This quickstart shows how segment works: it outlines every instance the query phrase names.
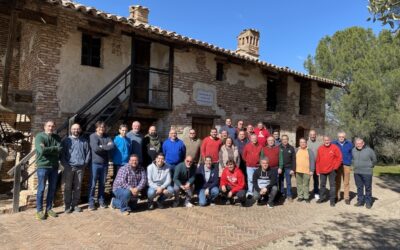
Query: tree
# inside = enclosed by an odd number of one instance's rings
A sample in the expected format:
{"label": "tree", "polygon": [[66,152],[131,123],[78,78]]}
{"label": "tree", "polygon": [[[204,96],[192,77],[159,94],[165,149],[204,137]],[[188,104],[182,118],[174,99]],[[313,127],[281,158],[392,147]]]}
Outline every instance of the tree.
{"label": "tree", "polygon": [[377,150],[383,160],[395,159],[389,155],[395,142],[400,141],[400,56],[400,38],[387,30],[382,31],[377,37],[371,30],[358,27],[353,27],[335,33],[332,37],[328,36],[321,39],[314,56],[309,56],[303,65],[309,73],[336,80],[346,83],[346,89],[335,88],[327,92],[326,98],[327,102],[327,126],[333,126],[335,130],[342,129],[346,131],[352,136],[362,137],[373,147]]}
{"label": "tree", "polygon": [[[368,9],[373,16],[372,19],[375,23],[376,20],[382,21],[383,25],[389,24],[392,30],[398,31],[400,27],[400,1],[398,0],[369,0],[369,2]],[[371,20],[371,18],[368,19]]]}

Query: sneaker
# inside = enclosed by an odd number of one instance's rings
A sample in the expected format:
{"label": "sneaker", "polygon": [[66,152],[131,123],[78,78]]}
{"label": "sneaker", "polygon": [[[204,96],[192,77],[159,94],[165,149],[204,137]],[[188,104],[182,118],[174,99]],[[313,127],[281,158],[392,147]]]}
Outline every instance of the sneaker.
{"label": "sneaker", "polygon": [[46,218],[46,216],[44,212],[42,211],[38,212],[36,212],[35,216],[37,220],[45,220]]}
{"label": "sneaker", "polygon": [[247,193],[246,198],[248,199],[252,199],[253,198],[253,194],[251,193]]}
{"label": "sneaker", "polygon": [[316,201],[320,200],[320,195],[319,194],[315,194],[314,197]]}
{"label": "sneaker", "polygon": [[104,203],[101,203],[99,207],[103,209],[107,209],[108,207],[109,206]]}
{"label": "sneaker", "polygon": [[130,211],[123,211],[122,214],[125,215],[129,215],[130,213]]}
{"label": "sneaker", "polygon": [[117,209],[117,208],[114,204],[114,198],[112,198],[110,204],[111,208],[113,209]]}
{"label": "sneaker", "polygon": [[331,202],[330,205],[330,207],[335,207],[335,203],[333,202]]}
{"label": "sneaker", "polygon": [[275,207],[274,206],[272,203],[268,203],[267,206],[267,207],[271,209]]}
{"label": "sneaker", "polygon": [[364,205],[365,204],[361,202],[357,202],[357,203],[353,205],[356,207],[363,207]]}
{"label": "sneaker", "polygon": [[[178,207],[179,205],[179,200],[175,200],[172,205],[174,208]],[[185,204],[186,206],[186,203]]]}
{"label": "sneaker", "polygon": [[213,206],[211,207],[216,206],[216,204],[212,202],[211,204],[210,202],[210,206]]}
{"label": "sneaker", "polygon": [[65,208],[64,213],[69,214],[71,214],[73,212],[73,208]]}
{"label": "sneaker", "polygon": [[185,203],[185,207],[189,208],[193,207],[193,204],[191,202],[187,201]]}
{"label": "sneaker", "polygon": [[306,199],[300,198],[299,199],[298,197],[297,202],[301,202],[305,200]]}
{"label": "sneaker", "polygon": [[310,199],[305,199],[306,204],[307,203],[310,203]]}
{"label": "sneaker", "polygon": [[56,213],[51,209],[47,211],[47,215],[55,218],[58,217],[58,214]]}
{"label": "sneaker", "polygon": [[97,208],[93,205],[89,205],[88,210],[91,211],[95,211],[96,209]]}
{"label": "sneaker", "polygon": [[368,203],[367,202],[366,207],[367,209],[371,209],[372,208],[372,204]]}
{"label": "sneaker", "polygon": [[154,208],[154,203],[152,202],[148,202],[148,208],[149,210],[153,210]]}
{"label": "sneaker", "polygon": [[161,202],[157,201],[157,207],[160,209],[164,209],[164,204]]}
{"label": "sneaker", "polygon": [[77,206],[73,208],[73,211],[76,212],[82,212],[82,209],[79,207]]}
{"label": "sneaker", "polygon": [[345,203],[346,205],[350,205],[350,200],[349,199],[345,199]]}

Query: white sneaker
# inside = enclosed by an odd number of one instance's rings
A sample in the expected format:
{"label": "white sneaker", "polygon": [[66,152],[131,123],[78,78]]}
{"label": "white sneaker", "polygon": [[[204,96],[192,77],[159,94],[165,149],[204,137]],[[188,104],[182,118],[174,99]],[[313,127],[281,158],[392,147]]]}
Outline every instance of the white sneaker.
{"label": "white sneaker", "polygon": [[216,206],[216,204],[214,203],[210,203],[210,206]]}
{"label": "white sneaker", "polygon": [[317,202],[320,198],[320,195],[319,194],[315,194],[314,197]]}
{"label": "white sneaker", "polygon": [[191,208],[192,206],[193,208],[193,204],[188,201],[185,202],[185,207]]}
{"label": "white sneaker", "polygon": [[114,203],[114,196],[111,200],[110,206],[111,204],[112,209],[118,209],[113,205]]}

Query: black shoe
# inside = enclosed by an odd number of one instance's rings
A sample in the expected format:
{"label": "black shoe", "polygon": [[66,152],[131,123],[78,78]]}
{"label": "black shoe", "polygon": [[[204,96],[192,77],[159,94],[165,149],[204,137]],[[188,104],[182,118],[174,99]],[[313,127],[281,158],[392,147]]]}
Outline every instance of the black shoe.
{"label": "black shoe", "polygon": [[82,212],[82,209],[79,207],[77,206],[73,208],[73,211],[76,212]]}
{"label": "black shoe", "polygon": [[331,202],[330,205],[331,207],[335,207],[335,203],[333,202]]}
{"label": "black shoe", "polygon": [[247,203],[248,202],[244,201],[239,204],[243,207],[247,207]]}
{"label": "black shoe", "polygon": [[71,208],[65,208],[65,211],[63,211],[67,214],[71,214],[73,211],[73,209]]}
{"label": "black shoe", "polygon": [[298,198],[297,201],[300,202],[304,201],[306,199],[301,198]]}
{"label": "black shoe", "polygon": [[356,207],[363,207],[364,205],[364,203],[358,202],[357,203],[353,205]]}
{"label": "black shoe", "polygon": [[231,205],[235,205],[235,203],[236,203],[234,198],[230,198],[229,201],[229,202]]}
{"label": "black shoe", "polygon": [[348,199],[346,199],[345,202],[346,205],[350,205],[350,200]]}
{"label": "black shoe", "polygon": [[372,208],[372,204],[367,203],[366,206],[367,209],[371,209]]}
{"label": "black shoe", "polygon": [[323,199],[318,199],[320,200],[316,201],[317,204],[320,204],[326,201]]}
{"label": "black shoe", "polygon": [[305,201],[306,203],[310,203],[310,199],[306,199]]}
{"label": "black shoe", "polygon": [[266,204],[265,203],[263,200],[259,199],[258,201],[257,199],[257,205],[261,206]]}

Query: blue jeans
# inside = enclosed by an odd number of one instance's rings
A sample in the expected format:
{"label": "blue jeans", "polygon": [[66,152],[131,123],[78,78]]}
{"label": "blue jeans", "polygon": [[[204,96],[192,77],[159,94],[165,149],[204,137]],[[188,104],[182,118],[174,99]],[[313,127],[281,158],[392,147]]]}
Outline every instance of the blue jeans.
{"label": "blue jeans", "polygon": [[104,164],[92,163],[91,173],[90,177],[89,198],[89,207],[93,207],[95,204],[95,191],[97,182],[98,180],[98,200],[99,204],[104,204],[104,196],[105,184],[108,171],[108,164]]}
{"label": "blue jeans", "polygon": [[209,203],[214,203],[214,202],[216,198],[219,194],[219,189],[218,187],[214,187],[210,189],[209,190],[209,194],[206,198],[205,191],[205,189],[203,189],[199,190],[198,197],[199,201],[199,205],[201,206],[205,206]]}
{"label": "blue jeans", "polygon": [[313,178],[314,188],[313,190],[314,194],[319,194],[319,177],[314,171]]}
{"label": "blue jeans", "polygon": [[43,196],[46,185],[46,181],[48,180],[48,187],[46,199],[46,211],[51,210],[53,205],[54,196],[55,194],[58,175],[58,167],[53,167],[49,168],[37,168],[38,186],[37,195],[36,199],[36,203],[37,211],[39,212],[43,210]]}
{"label": "blue jeans", "polygon": [[[169,194],[167,196],[163,194],[163,193],[159,195],[158,202],[163,202],[168,198],[169,198],[174,194],[174,190],[172,186],[168,186],[166,189],[168,190]],[[156,189],[149,187],[147,193],[149,203],[150,202],[152,202],[156,196]]]}
{"label": "blue jeans", "polygon": [[251,194],[252,196],[253,192],[253,177],[254,173],[257,169],[257,167],[246,166],[248,167],[246,167],[247,179],[248,187],[247,194]]}
{"label": "blue jeans", "polygon": [[282,170],[282,174],[280,174],[279,179],[279,188],[282,195],[285,196],[284,187],[284,182],[286,178],[286,195],[288,198],[292,198],[291,181],[291,177],[290,173],[291,169],[289,168],[285,168]]}
{"label": "blue jeans", "polygon": [[131,211],[136,207],[137,201],[137,197],[134,197],[129,189],[119,188],[115,190],[114,189],[113,193],[115,197],[114,197],[112,206],[118,208],[122,212],[127,211]]}
{"label": "blue jeans", "polygon": [[[358,203],[364,204],[365,203],[371,205],[372,205],[372,175],[358,174],[354,174],[355,181],[357,188],[357,199]],[[364,188],[365,190],[365,195],[364,192]]]}

